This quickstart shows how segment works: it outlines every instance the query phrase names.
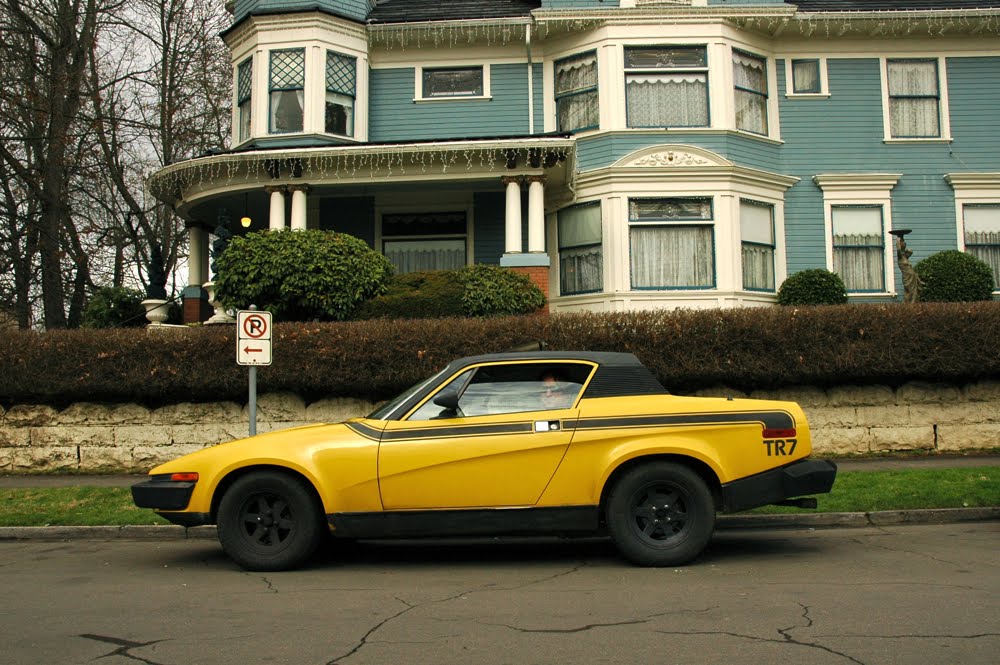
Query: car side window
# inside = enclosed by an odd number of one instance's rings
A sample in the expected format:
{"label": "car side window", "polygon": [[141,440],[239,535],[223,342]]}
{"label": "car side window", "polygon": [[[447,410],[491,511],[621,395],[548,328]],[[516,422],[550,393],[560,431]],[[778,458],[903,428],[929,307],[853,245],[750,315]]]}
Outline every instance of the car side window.
{"label": "car side window", "polygon": [[[543,411],[569,408],[573,406],[594,367],[586,364],[545,362],[486,365],[464,372],[435,394],[435,398],[424,403],[408,420],[427,420],[443,418],[468,417],[534,411]],[[447,391],[458,391],[458,409],[454,411],[433,401]]]}

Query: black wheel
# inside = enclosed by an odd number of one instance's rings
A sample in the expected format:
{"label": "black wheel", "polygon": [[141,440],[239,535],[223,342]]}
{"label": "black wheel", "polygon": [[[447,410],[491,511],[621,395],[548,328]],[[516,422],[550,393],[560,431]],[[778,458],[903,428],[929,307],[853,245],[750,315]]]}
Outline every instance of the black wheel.
{"label": "black wheel", "polygon": [[226,491],[219,505],[217,525],[219,539],[225,552],[244,569],[255,571],[277,571],[294,567],[305,561],[319,546],[325,531],[322,510],[310,487],[302,480],[279,472],[261,471],[241,477]]}
{"label": "black wheel", "polygon": [[606,514],[609,531],[619,551],[632,562],[644,566],[668,566],[685,564],[695,558],[706,546],[714,530],[715,514],[712,496],[704,481],[689,468],[669,462],[653,462],[639,466],[625,473],[612,488],[608,501]]}

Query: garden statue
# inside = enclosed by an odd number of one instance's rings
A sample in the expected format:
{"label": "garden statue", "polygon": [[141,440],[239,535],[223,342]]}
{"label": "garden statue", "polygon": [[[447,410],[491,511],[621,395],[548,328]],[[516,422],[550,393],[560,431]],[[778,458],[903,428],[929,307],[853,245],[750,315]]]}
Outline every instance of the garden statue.
{"label": "garden statue", "polygon": [[912,255],[912,250],[908,249],[904,237],[912,231],[909,229],[899,229],[888,232],[897,237],[897,260],[902,276],[904,291],[903,303],[910,303],[917,302],[919,298],[919,293],[923,283],[909,259]]}

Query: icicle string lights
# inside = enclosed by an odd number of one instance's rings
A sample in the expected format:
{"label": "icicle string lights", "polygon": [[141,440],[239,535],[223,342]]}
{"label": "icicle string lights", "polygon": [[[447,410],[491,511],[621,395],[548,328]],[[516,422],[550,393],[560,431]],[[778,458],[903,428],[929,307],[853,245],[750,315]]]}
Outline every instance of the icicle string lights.
{"label": "icicle string lights", "polygon": [[244,154],[205,158],[163,169],[148,179],[148,191],[158,199],[171,203],[197,192],[219,188],[229,189],[235,185],[260,185],[287,183],[292,177],[313,184],[342,180],[389,181],[392,177],[421,174],[432,177],[437,173],[445,175],[456,171],[494,173],[506,167],[510,151],[515,151],[519,168],[527,168],[533,151],[539,153],[543,162],[564,162],[573,150],[571,145],[562,144],[537,147],[520,146],[516,147],[476,146],[432,147],[416,150],[402,146],[373,153],[360,151],[310,154]]}

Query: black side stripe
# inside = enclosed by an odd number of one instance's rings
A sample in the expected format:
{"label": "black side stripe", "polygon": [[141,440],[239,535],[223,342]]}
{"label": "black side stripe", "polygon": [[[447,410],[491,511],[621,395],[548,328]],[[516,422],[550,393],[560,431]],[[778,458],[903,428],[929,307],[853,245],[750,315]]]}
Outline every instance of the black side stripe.
{"label": "black side stripe", "polygon": [[682,414],[581,419],[575,422],[569,421],[564,424],[564,428],[581,430],[668,426],[760,423],[764,429],[790,429],[795,427],[795,421],[789,413],[781,411],[769,412],[722,413],[712,414]]}
{"label": "black side stripe", "polygon": [[367,438],[377,441],[381,438],[381,431],[359,422],[348,422],[344,424],[349,428],[361,435]]}
{"label": "black side stripe", "polygon": [[455,426],[451,427],[433,427],[415,428],[386,431],[382,432],[382,440],[420,439],[429,438],[468,436],[478,436],[498,434],[513,434],[530,433],[534,430],[532,423],[528,422],[481,425]]}

